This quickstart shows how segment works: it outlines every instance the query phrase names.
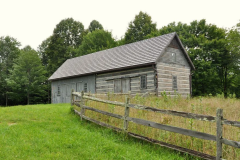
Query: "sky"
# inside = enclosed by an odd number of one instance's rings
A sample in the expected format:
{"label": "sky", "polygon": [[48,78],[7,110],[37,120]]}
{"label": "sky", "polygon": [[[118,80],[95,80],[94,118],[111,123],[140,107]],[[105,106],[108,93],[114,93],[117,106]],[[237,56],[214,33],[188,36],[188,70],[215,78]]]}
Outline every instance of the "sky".
{"label": "sky", "polygon": [[114,38],[119,39],[123,37],[128,27],[129,22],[133,20],[135,16],[141,11],[145,12],[151,16],[153,22],[157,23],[157,29],[167,25],[172,22],[180,22],[189,24],[191,21],[197,20],[206,19],[207,23],[215,24],[219,27],[230,28],[236,25],[240,19],[240,0],[170,0],[102,0],[25,0],[0,0],[0,36],[10,36],[16,39],[21,43],[22,47],[29,45],[35,49],[42,43],[42,41],[51,36],[56,25],[62,20],[68,18],[72,18],[77,21],[79,21],[83,24],[85,29],[87,28],[92,20],[96,20],[100,22],[106,30],[111,31]]}

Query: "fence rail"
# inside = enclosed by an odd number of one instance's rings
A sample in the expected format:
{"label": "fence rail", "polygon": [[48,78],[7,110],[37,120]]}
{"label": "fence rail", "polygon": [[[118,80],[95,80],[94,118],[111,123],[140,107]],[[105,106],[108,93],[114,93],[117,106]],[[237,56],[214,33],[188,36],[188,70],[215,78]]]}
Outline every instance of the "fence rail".
{"label": "fence rail", "polygon": [[[222,125],[228,125],[240,128],[240,122],[236,121],[230,121],[223,118],[223,109],[217,109],[216,116],[217,117],[198,114],[168,110],[159,109],[151,107],[140,105],[133,104],[129,104],[129,98],[126,98],[125,103],[121,102],[111,101],[93,97],[89,96],[84,96],[84,92],[78,93],[80,92],[72,92],[71,104],[77,106],[81,108],[80,112],[76,110],[75,111],[80,117],[103,126],[119,131],[124,131],[131,136],[165,146],[182,152],[186,152],[193,155],[206,159],[215,159],[219,160],[222,159],[222,144],[229,145],[236,148],[240,148],[240,142],[224,139],[222,136]],[[127,131],[129,122],[134,122],[134,123],[163,130],[177,133],[193,137],[207,140],[216,141],[217,148],[216,153],[216,157],[199,152],[192,150],[169,144],[133,133]],[[216,135],[217,136],[201,132],[176,127],[162,124],[142,119],[130,117],[129,116],[130,109],[128,108],[132,108],[160,113],[187,118],[189,118],[202,121],[215,122],[217,129],[216,128],[217,133]],[[119,115],[104,111],[84,105],[84,99],[120,106],[125,107],[125,111],[124,115]],[[119,128],[93,119],[86,116],[85,113],[86,109],[100,113],[109,116],[123,120],[123,128]],[[80,97],[80,100],[74,100],[74,96]]]}

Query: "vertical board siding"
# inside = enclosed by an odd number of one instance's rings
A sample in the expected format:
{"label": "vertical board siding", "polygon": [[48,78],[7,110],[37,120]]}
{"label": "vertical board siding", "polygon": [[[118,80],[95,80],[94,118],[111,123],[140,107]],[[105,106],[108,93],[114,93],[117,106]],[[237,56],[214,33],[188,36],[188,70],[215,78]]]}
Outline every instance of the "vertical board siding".
{"label": "vertical board siding", "polygon": [[[190,94],[190,82],[189,75],[191,74],[191,70],[189,65],[182,51],[179,49],[168,47],[158,63],[157,64],[158,84],[158,95],[162,95],[160,94],[165,91],[168,94],[173,95],[176,93],[175,92],[180,94],[185,97]],[[177,89],[178,90],[174,91],[173,86],[173,76],[177,76]],[[171,53],[176,53],[176,60],[174,63],[174,58]]]}
{"label": "vertical board siding", "polygon": [[[129,91],[134,94],[139,93],[143,93],[148,92],[155,93],[156,91],[156,87],[154,83],[154,70],[152,66],[148,67],[146,67],[133,69],[122,71],[99,74],[96,77],[96,93],[100,93],[115,92],[115,93],[119,92],[126,93]],[[147,77],[147,89],[140,89],[140,75],[146,75]],[[120,89],[119,90],[120,83],[121,85]],[[118,84],[117,86],[115,85]]]}
{"label": "vertical board siding", "polygon": [[[95,93],[95,75],[91,75],[89,76],[85,76],[74,78],[64,79],[60,80],[52,81],[51,85],[52,87],[52,103],[70,103],[71,93],[72,89],[75,91],[79,92],[83,91],[84,87],[83,87],[85,82],[86,83],[88,84],[88,92]],[[57,94],[58,86],[60,86],[60,96],[58,95]]]}

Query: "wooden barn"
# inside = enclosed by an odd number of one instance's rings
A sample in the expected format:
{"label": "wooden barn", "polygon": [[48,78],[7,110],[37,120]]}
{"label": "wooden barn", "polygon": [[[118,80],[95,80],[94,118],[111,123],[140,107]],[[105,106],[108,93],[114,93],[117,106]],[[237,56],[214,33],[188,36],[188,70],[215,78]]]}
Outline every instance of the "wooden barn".
{"label": "wooden barn", "polygon": [[55,72],[49,79],[51,81],[52,95],[51,93],[52,103],[70,103],[71,90],[82,92],[80,91],[95,93],[126,93],[131,91],[131,94],[142,93],[151,93],[159,96],[164,91],[168,94],[174,95],[176,92],[184,96],[191,94],[191,71],[194,70],[194,66],[176,33],[171,33],[160,36],[121,46],[105,50],[82,56],[66,60]]}

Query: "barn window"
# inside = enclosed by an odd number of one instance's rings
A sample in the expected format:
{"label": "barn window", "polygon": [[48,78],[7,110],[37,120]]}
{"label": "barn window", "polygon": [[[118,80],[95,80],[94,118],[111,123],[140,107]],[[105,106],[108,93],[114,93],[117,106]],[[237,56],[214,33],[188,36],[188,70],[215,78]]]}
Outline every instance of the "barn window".
{"label": "barn window", "polygon": [[60,96],[60,92],[61,94],[60,90],[60,86],[58,86],[57,91],[57,96]]}
{"label": "barn window", "polygon": [[173,90],[177,90],[176,91],[178,90],[177,85],[177,76],[173,76],[172,83],[173,81]]}
{"label": "barn window", "polygon": [[141,87],[140,85],[141,89],[146,89],[147,87],[147,76],[146,75],[142,75],[141,78]]}
{"label": "barn window", "polygon": [[176,62],[176,53],[172,53],[172,62]]}
{"label": "barn window", "polygon": [[84,92],[87,92],[87,83],[84,83]]}

